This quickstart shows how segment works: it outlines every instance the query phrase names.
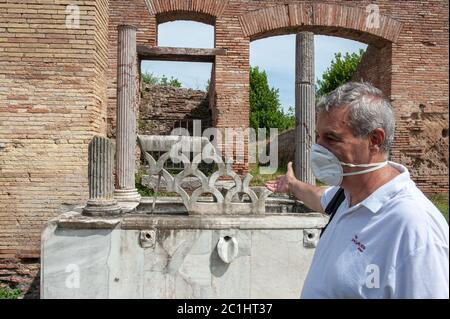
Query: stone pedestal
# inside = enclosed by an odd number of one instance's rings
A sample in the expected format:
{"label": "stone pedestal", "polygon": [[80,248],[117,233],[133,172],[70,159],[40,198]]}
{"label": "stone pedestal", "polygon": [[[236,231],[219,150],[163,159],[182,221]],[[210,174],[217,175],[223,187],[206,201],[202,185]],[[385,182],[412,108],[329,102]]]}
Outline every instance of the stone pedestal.
{"label": "stone pedestal", "polygon": [[[41,299],[68,298],[104,298],[207,299],[254,299],[299,298],[314,252],[320,231],[326,223],[326,216],[317,213],[301,214],[277,214],[247,217],[241,216],[233,217],[216,215],[212,216],[187,216],[173,214],[133,215],[124,214],[117,218],[87,218],[73,212],[60,215],[49,223],[42,234],[41,273]],[[231,258],[223,258],[224,243],[233,243]]]}
{"label": "stone pedestal", "polygon": [[315,96],[314,55],[314,34],[311,32],[302,32],[296,35],[296,83],[295,87],[296,103],[296,108],[295,112],[296,116],[295,147],[295,163],[294,167],[296,176],[299,180],[310,184],[315,185],[315,178],[312,172],[310,157],[311,153],[311,146],[315,141]]}
{"label": "stone pedestal", "polygon": [[136,33],[136,27],[127,25],[120,25],[118,29],[117,93],[117,110],[116,116],[117,120],[116,133],[116,176],[115,187],[116,185],[115,198],[120,202],[126,202],[139,203],[140,197],[135,187],[135,163],[136,141],[136,122],[137,100],[137,72]]}
{"label": "stone pedestal", "polygon": [[114,147],[111,141],[107,138],[95,136],[89,145],[89,162],[88,167],[89,189],[89,199],[86,206],[83,210],[83,215],[96,216],[103,216],[119,214],[121,210],[114,198],[113,167],[114,165]]}

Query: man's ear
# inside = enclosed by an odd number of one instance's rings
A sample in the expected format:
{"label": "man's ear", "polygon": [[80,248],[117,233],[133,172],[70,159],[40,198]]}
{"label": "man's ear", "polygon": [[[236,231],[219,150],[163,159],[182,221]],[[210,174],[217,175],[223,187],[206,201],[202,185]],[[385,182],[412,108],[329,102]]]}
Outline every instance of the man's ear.
{"label": "man's ear", "polygon": [[377,128],[371,132],[369,136],[370,140],[369,150],[375,154],[375,153],[379,153],[381,150],[381,146],[383,143],[385,139],[385,133],[383,129],[381,128]]}

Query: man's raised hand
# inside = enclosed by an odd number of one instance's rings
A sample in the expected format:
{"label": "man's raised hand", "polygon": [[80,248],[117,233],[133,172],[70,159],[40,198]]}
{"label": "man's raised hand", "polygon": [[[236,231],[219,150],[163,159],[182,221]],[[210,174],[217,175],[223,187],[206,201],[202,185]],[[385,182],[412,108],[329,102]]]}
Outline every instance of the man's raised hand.
{"label": "man's raised hand", "polygon": [[284,193],[290,193],[291,189],[290,188],[293,182],[296,180],[292,166],[292,162],[287,163],[287,173],[284,175],[279,176],[276,181],[269,181],[265,183],[265,185],[269,190],[273,192]]}

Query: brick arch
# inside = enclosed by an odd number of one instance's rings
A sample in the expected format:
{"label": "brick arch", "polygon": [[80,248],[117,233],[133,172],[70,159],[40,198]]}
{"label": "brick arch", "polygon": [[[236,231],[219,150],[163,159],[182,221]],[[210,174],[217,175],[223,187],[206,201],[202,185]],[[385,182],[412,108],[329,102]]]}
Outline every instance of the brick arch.
{"label": "brick arch", "polygon": [[283,34],[294,33],[301,31],[312,31],[317,34],[337,36],[359,41],[377,46],[386,41],[393,42],[397,41],[402,25],[399,21],[393,19],[380,13],[379,28],[368,28],[366,25],[366,18],[370,14],[363,9],[357,7],[331,4],[313,4],[285,4],[252,11],[241,15],[239,19],[244,35],[252,40]]}
{"label": "brick arch", "polygon": [[157,17],[157,24],[177,20],[191,20],[206,23],[214,26],[216,18],[220,17],[228,4],[228,0],[145,0],[145,2],[149,11],[150,15]]}

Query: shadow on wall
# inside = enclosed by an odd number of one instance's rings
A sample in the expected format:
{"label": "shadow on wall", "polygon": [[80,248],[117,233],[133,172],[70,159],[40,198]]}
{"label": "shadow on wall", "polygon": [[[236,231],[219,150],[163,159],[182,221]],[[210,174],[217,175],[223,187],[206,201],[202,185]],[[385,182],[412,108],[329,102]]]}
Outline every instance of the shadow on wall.
{"label": "shadow on wall", "polygon": [[40,299],[40,271],[34,278],[30,285],[28,289],[25,293],[23,297],[23,299]]}
{"label": "shadow on wall", "polygon": [[139,134],[150,135],[168,135],[176,127],[182,127],[188,129],[191,135],[193,130],[193,119],[201,120],[202,130],[208,128],[211,124],[211,111],[209,107],[209,100],[208,93],[203,91],[183,88],[178,88],[167,86],[153,85],[145,84],[143,87],[139,108],[138,130]]}

